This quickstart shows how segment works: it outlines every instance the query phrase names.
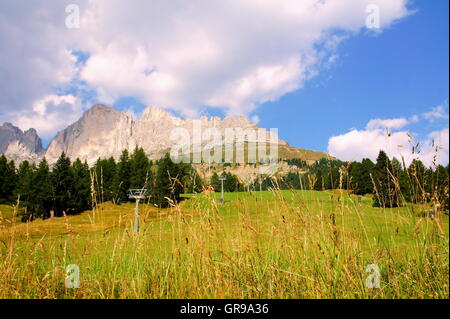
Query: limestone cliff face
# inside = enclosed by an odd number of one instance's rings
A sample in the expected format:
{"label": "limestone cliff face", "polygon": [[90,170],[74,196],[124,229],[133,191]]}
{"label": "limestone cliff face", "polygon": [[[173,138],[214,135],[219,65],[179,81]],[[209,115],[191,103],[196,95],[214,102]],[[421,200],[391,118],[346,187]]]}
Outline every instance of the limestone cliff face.
{"label": "limestone cliff face", "polygon": [[76,122],[57,134],[50,144],[45,154],[45,156],[50,163],[54,163],[63,152],[71,159],[79,158],[83,160],[87,160],[90,164],[94,163],[99,157],[103,158],[112,156],[119,157],[122,150],[130,148],[130,137],[132,133],[132,119],[125,113],[103,105],[95,105],[88,111]]}
{"label": "limestone cliff face", "polygon": [[170,134],[173,128],[183,126],[184,121],[171,115],[162,109],[155,107],[150,107],[145,109],[139,121],[133,125],[133,131],[132,140],[135,146],[141,147],[149,154],[161,153],[170,148],[173,143],[170,139]]}
{"label": "limestone cliff face", "polygon": [[[171,139],[171,134],[174,128],[183,128],[193,137],[194,119],[182,120],[157,107],[150,107],[144,110],[140,120],[135,122],[124,112],[102,105],[95,105],[83,115],[81,119],[64,130],[58,133],[49,146],[45,156],[50,163],[54,163],[63,152],[72,159],[80,158],[93,165],[98,158],[106,158],[111,156],[118,158],[124,149],[131,151],[137,146],[142,147],[151,157],[158,158],[178,142]],[[217,128],[223,134],[225,128],[238,128],[245,129],[258,127],[244,116],[228,117],[223,120],[217,117],[210,118],[204,117],[200,118],[202,130],[213,127]],[[286,145],[286,142],[279,140],[280,144]]]}
{"label": "limestone cliff face", "polygon": [[0,154],[5,154],[8,158],[20,161],[28,160],[29,161],[34,161],[38,160],[44,151],[42,146],[42,142],[35,129],[30,129],[24,132],[10,123],[4,123],[0,128]]}

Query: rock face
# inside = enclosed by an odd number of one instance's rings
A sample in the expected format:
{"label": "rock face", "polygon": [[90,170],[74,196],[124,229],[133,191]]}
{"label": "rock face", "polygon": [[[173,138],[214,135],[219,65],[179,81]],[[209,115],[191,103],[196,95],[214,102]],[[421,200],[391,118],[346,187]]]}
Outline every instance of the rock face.
{"label": "rock face", "polygon": [[[124,149],[131,151],[137,146],[142,147],[151,158],[160,158],[174,146],[179,144],[180,140],[170,138],[175,128],[183,129],[183,137],[190,136],[189,144],[193,145],[194,127],[201,126],[201,132],[205,133],[208,128],[216,128],[220,136],[224,136],[226,128],[246,130],[246,129],[258,129],[258,126],[250,121],[244,116],[228,117],[224,119],[217,117],[202,117],[198,120],[189,119],[185,120],[176,117],[158,107],[150,107],[144,110],[140,120],[136,122],[126,113],[107,106],[98,104],[87,110],[79,120],[57,134],[50,144],[47,150],[43,149],[41,140],[34,129],[30,129],[25,132],[9,123],[0,126],[0,154],[4,154],[9,158],[19,162],[26,160],[37,163],[44,155],[50,164],[55,163],[63,151],[72,160],[79,158],[86,161],[91,165],[95,163],[98,158],[104,158],[113,157],[118,159]],[[210,148],[213,136],[203,138],[202,146],[208,144]],[[287,143],[277,138],[277,143],[281,145],[287,145]],[[249,137],[248,141],[257,141],[257,137]],[[269,133],[264,140],[269,141]]]}
{"label": "rock face", "polygon": [[63,151],[71,159],[79,158],[87,161],[91,164],[100,157],[104,158],[112,156],[118,157],[124,149],[128,149],[132,146],[131,142],[132,128],[132,120],[126,113],[101,105],[95,105],[88,111],[76,122],[64,130],[59,132],[51,142],[45,154],[45,156],[50,163],[54,163]]}
{"label": "rock face", "polygon": [[[176,128],[183,128],[193,137],[194,120],[183,120],[172,115],[160,108],[152,107],[145,109],[140,120],[135,122],[124,112],[102,105],[95,105],[89,111],[85,112],[81,119],[56,135],[48,147],[45,156],[50,163],[54,163],[63,151],[72,159],[79,158],[93,164],[99,158],[106,158],[111,156],[118,158],[124,149],[132,150],[137,146],[142,147],[152,158],[158,158],[178,142],[171,139],[171,133]],[[225,128],[240,128],[244,130],[248,128],[258,128],[255,124],[251,122],[244,116],[228,117],[222,120],[217,117],[210,118],[204,117],[200,118],[201,125],[203,131],[208,128],[217,128],[223,135]],[[277,140],[281,145],[288,145],[283,140]]]}
{"label": "rock face", "polygon": [[0,154],[5,154],[9,158],[19,161],[27,160],[33,162],[39,159],[42,155],[44,151],[41,140],[37,134],[36,129],[30,129],[24,132],[10,123],[4,123],[0,128]]}

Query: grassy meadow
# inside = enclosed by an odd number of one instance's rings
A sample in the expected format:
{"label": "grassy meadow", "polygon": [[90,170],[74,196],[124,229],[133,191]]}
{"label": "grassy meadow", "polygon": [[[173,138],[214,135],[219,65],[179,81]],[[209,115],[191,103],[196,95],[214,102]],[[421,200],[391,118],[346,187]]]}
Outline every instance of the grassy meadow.
{"label": "grassy meadow", "polygon": [[[325,192],[303,191],[272,191],[274,192],[225,193],[226,202],[222,206],[219,193],[189,195],[177,206],[160,210],[150,205],[141,204],[140,215],[141,229],[138,235],[133,234],[134,202],[117,206],[105,203],[80,215],[21,223],[15,216],[15,208],[0,205],[0,298],[449,298],[449,227],[447,214],[434,219],[419,217],[429,208],[416,205],[391,209],[373,208],[371,197],[358,198],[341,191]],[[80,266],[80,289],[66,289],[65,284],[65,269],[70,263]],[[376,263],[381,273],[379,289],[366,289],[366,266]]]}

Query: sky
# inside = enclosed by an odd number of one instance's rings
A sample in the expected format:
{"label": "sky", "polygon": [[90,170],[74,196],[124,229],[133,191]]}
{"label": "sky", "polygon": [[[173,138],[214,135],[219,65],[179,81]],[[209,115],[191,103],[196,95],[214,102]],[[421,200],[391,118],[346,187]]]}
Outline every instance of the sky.
{"label": "sky", "polygon": [[[137,119],[146,106],[160,106],[183,118],[194,118],[201,115],[228,116],[245,114],[263,128],[278,128],[280,137],[293,146],[327,152],[343,160],[360,160],[366,157],[375,160],[379,150],[384,149],[390,156],[403,157],[408,162],[417,157],[430,165],[433,161],[448,164],[448,95],[449,25],[447,0],[277,0],[165,1],[73,0],[69,2],[44,0],[1,0],[0,5],[0,122],[10,122],[24,130],[33,127],[47,144],[56,133],[75,121],[95,103],[102,103],[130,113]],[[419,144],[420,153],[411,154],[411,145]]]}

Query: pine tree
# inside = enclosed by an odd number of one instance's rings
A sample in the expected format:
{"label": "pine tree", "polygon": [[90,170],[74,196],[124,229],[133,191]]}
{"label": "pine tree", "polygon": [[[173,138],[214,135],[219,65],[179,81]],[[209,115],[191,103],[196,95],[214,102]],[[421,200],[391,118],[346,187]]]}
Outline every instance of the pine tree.
{"label": "pine tree", "polygon": [[70,204],[72,203],[73,182],[73,178],[71,168],[71,163],[69,158],[63,152],[57,161],[53,169],[52,174],[52,186],[53,208],[55,215],[55,217],[59,217],[63,216],[63,213],[70,214],[71,210]]}
{"label": "pine tree", "polygon": [[130,175],[130,188],[140,189],[145,188],[149,189],[149,183],[152,179],[149,160],[145,153],[145,151],[141,148],[136,148],[130,158],[130,166],[131,170]]}
{"label": "pine tree", "polygon": [[431,188],[431,174],[427,170],[424,164],[418,159],[413,160],[408,169],[409,174],[411,182],[410,181],[411,195],[410,201],[414,203],[423,203],[427,202],[430,198]]}
{"label": "pine tree", "polygon": [[197,172],[196,169],[191,166],[188,175],[186,175],[184,183],[185,184],[186,192],[191,193],[200,193],[204,186],[204,182],[203,181]]}
{"label": "pine tree", "polygon": [[128,195],[128,191],[130,188],[130,182],[131,168],[128,150],[124,150],[117,165],[114,180],[113,192],[114,192],[113,202],[118,204],[129,201]]}
{"label": "pine tree", "polygon": [[225,174],[226,179],[224,182],[224,191],[229,192],[237,192],[244,189],[243,188],[243,187],[239,181],[238,177],[235,175],[229,172],[227,173],[223,173],[224,176]]}
{"label": "pine tree", "polygon": [[410,197],[410,183],[408,173],[406,169],[398,159],[394,157],[392,161],[392,173],[395,178],[396,178],[398,186],[400,187],[400,194],[402,198],[402,200],[407,201],[409,201]]}
{"label": "pine tree", "polygon": [[215,191],[220,191],[221,189],[221,182],[217,173],[215,172],[214,172],[211,177],[210,182],[210,186],[213,187]]}
{"label": "pine tree", "polygon": [[396,207],[402,205],[402,201],[400,197],[400,193],[395,185],[395,181],[393,178],[393,169],[392,164],[387,155],[384,151],[380,151],[377,160],[373,175],[375,186],[374,207]]}
{"label": "pine tree", "polygon": [[444,211],[448,211],[449,207],[449,173],[448,166],[446,169],[443,165],[438,165],[435,170],[433,174],[432,181],[432,199],[436,202],[440,204]]}
{"label": "pine tree", "polygon": [[374,173],[375,165],[370,159],[363,159],[361,163],[357,162],[353,162],[349,168],[349,173],[351,180],[352,188],[355,194],[359,195],[363,195],[368,194],[373,192],[373,184],[370,175]]}
{"label": "pine tree", "polygon": [[297,173],[289,172],[284,179],[284,182],[281,187],[284,189],[300,189],[300,176],[298,172]]}
{"label": "pine tree", "polygon": [[116,163],[114,158],[110,157],[109,159],[99,159],[96,163],[94,167],[95,173],[95,179],[94,183],[97,190],[100,194],[100,201],[112,201],[114,197],[114,180],[116,172]]}
{"label": "pine tree", "polygon": [[23,161],[19,166],[17,174],[17,186],[15,192],[17,198],[21,200],[19,202],[22,209],[21,216],[22,214],[22,220],[28,220],[33,219],[32,202],[29,201],[32,200],[33,178],[33,173],[34,167],[30,165],[28,161]]}
{"label": "pine tree", "polygon": [[90,208],[91,197],[90,190],[90,173],[88,164],[86,162],[82,163],[80,159],[76,159],[72,165],[73,186],[70,206],[74,213],[79,213],[84,211]]}
{"label": "pine tree", "polygon": [[49,167],[47,162],[44,157],[39,164],[33,176],[33,184],[34,186],[32,190],[32,209],[34,218],[49,218],[49,213],[52,207],[52,198],[51,177]]}
{"label": "pine tree", "polygon": [[172,203],[178,203],[181,197],[180,196],[184,188],[183,182],[186,172],[186,167],[182,164],[175,164],[168,154],[158,162],[158,168],[154,185],[152,192],[152,201],[159,207],[168,207]]}
{"label": "pine tree", "polygon": [[337,166],[333,166],[330,170],[326,180],[325,185],[326,189],[338,189],[340,185],[340,174],[339,169]]}
{"label": "pine tree", "polygon": [[13,161],[8,162],[7,158],[3,154],[0,157],[0,203],[13,203],[15,200],[14,195],[14,191],[16,187],[17,177],[16,172],[15,165]]}
{"label": "pine tree", "polygon": [[316,175],[316,180],[314,186],[314,190],[318,191],[322,191],[323,189],[323,179],[322,170],[323,169],[319,168]]}
{"label": "pine tree", "polygon": [[375,169],[375,165],[371,160],[366,158],[362,160],[361,165],[361,173],[359,183],[359,190],[358,188],[359,194],[363,195],[373,193],[373,183],[371,178],[371,174],[373,173]]}

